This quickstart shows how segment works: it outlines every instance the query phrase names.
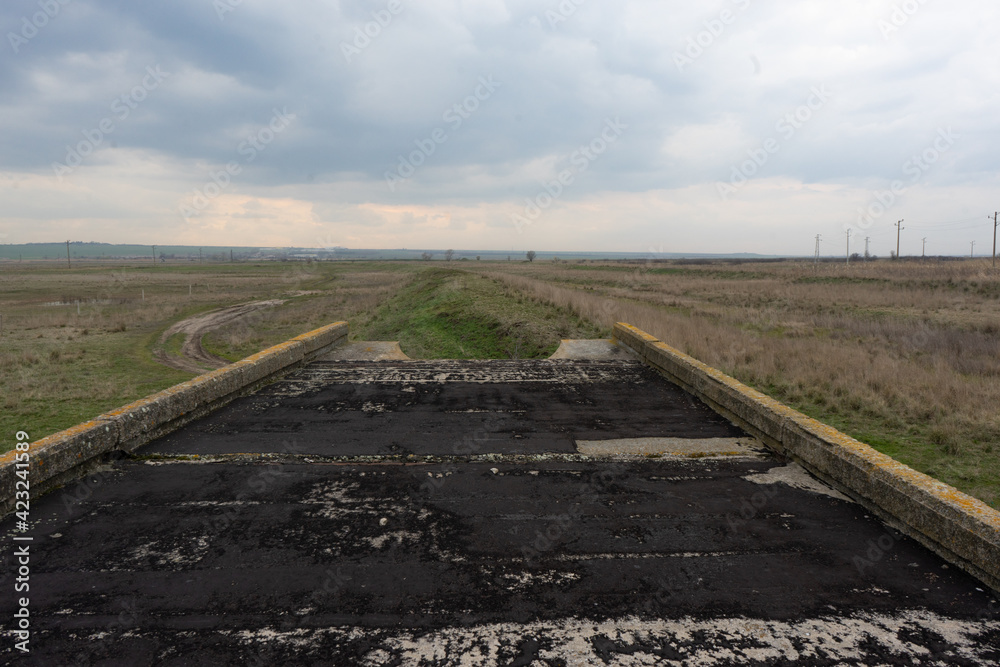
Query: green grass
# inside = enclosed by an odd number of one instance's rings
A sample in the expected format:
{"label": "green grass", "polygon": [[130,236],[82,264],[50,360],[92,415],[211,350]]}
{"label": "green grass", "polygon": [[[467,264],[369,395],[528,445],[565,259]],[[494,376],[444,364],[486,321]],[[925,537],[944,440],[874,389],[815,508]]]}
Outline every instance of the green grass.
{"label": "green grass", "polygon": [[166,354],[170,356],[176,357],[180,356],[182,346],[186,338],[186,334],[178,333],[170,336],[163,344],[163,349]]}
{"label": "green grass", "polygon": [[366,340],[398,340],[404,352],[414,358],[430,359],[435,358],[542,358],[552,355],[562,338],[589,338],[608,337],[610,333],[582,320],[569,311],[534,300],[491,279],[459,270],[432,268],[420,272],[413,282],[388,301],[365,322],[353,330],[352,338]]}
{"label": "green grass", "polygon": [[12,376],[5,379],[5,384],[16,382],[21,393],[14,403],[9,396],[4,398],[4,409],[0,415],[0,434],[4,435],[0,450],[7,451],[13,447],[13,433],[25,430],[34,440],[93,418],[97,415],[190,378],[191,374],[166,368],[154,360],[149,351],[151,342],[158,333],[147,329],[85,336],[75,332],[32,340],[30,346],[18,345],[17,353],[7,346],[5,354],[22,354],[23,365],[11,370]]}
{"label": "green grass", "polygon": [[821,390],[814,390],[806,397],[786,386],[768,385],[754,388],[817,420],[841,431],[902,463],[981,499],[1000,510],[1000,500],[996,491],[1000,488],[1000,468],[997,463],[1000,453],[992,443],[1000,441],[1000,432],[984,439],[970,432],[960,432],[921,423],[908,423],[902,419],[888,420],[880,414],[866,412],[861,406],[845,409]]}
{"label": "green grass", "polygon": [[[3,267],[0,309],[4,321],[0,334],[0,452],[10,450],[15,432],[26,431],[34,441],[191,378],[193,374],[167,368],[155,360],[153,350],[164,347],[169,354],[179,353],[183,337],[175,335],[161,345],[157,340],[170,325],[193,314],[232,304],[267,298],[286,298],[286,304],[272,318],[262,318],[250,333],[258,338],[226,358],[237,359],[358,310],[375,308],[377,301],[341,296],[341,282],[348,286],[342,291],[365,297],[367,286],[352,274],[379,271],[381,276],[407,275],[397,266],[358,262],[344,265],[272,262],[259,264],[74,266],[71,271],[63,266],[29,264]],[[353,304],[354,310],[341,311],[336,304]],[[321,291],[322,295],[297,295],[302,291]],[[46,305],[61,301],[70,305]],[[79,313],[74,301],[81,300]]]}

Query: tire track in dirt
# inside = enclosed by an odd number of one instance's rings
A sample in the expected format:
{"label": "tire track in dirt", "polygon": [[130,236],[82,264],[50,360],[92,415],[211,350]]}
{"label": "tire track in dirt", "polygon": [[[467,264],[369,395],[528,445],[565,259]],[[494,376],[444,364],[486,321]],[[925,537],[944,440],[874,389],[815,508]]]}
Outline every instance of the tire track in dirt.
{"label": "tire track in dirt", "polygon": [[154,357],[161,363],[169,367],[187,372],[202,373],[209,369],[220,368],[232,362],[207,352],[202,345],[202,338],[206,333],[246,316],[255,311],[283,304],[286,300],[275,299],[246,303],[214,310],[187,318],[172,325],[158,338],[158,344],[162,346],[172,335],[185,334],[179,357],[170,355],[161,347],[154,351]]}

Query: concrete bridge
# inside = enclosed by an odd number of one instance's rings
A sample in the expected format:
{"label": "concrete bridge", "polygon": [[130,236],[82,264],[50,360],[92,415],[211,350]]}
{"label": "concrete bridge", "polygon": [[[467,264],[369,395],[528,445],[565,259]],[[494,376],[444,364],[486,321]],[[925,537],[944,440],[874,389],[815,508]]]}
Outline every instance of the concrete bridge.
{"label": "concrete bridge", "polygon": [[[874,664],[980,665],[1000,663],[1000,611],[994,586],[996,513],[882,462],[862,480],[844,463],[823,463],[794,431],[793,422],[826,438],[830,462],[871,455],[773,406],[751,410],[746,402],[764,400],[743,388],[736,403],[722,395],[739,383],[707,371],[696,378],[663,357],[665,346],[631,327],[618,326],[615,341],[566,341],[552,360],[409,361],[393,343],[346,343],[346,328],[329,330],[182,388],[121,409],[33,447],[35,483],[53,490],[32,500],[29,531],[21,532],[12,514],[1,523],[5,549],[30,544],[30,654],[17,651],[16,561],[8,557],[2,612],[8,623],[1,655],[6,664],[268,664],[425,665]],[[897,484],[913,507],[888,492],[870,499],[880,484]],[[225,372],[244,374],[235,385]]]}

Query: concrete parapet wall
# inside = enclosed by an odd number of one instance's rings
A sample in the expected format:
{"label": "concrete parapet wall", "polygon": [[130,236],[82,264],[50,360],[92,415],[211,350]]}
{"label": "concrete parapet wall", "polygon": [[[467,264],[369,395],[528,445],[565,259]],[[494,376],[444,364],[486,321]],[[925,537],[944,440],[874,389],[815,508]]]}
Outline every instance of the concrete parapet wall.
{"label": "concrete parapet wall", "polygon": [[323,353],[332,346],[338,345],[346,341],[349,331],[348,322],[337,322],[305,333],[293,338],[290,342],[303,342],[303,349],[304,361],[309,361]]}
{"label": "concrete parapet wall", "polygon": [[660,341],[631,325],[619,322],[614,329],[615,340],[632,351],[641,359],[782,454],[794,459],[815,475],[856,500],[895,528],[914,538],[978,578],[995,590],[1000,591],[1000,513],[982,502],[889,457],[837,430],[788,407]]}
{"label": "concrete parapet wall", "polygon": [[[117,451],[130,452],[214,410],[326,352],[346,340],[349,332],[348,323],[338,322],[314,330],[224,367],[204,374],[101,415],[91,420],[34,442],[29,449],[29,480],[32,497],[72,477],[75,471],[84,471],[87,465],[106,454]],[[17,487],[16,450],[0,456],[0,514],[5,514],[14,508]]]}

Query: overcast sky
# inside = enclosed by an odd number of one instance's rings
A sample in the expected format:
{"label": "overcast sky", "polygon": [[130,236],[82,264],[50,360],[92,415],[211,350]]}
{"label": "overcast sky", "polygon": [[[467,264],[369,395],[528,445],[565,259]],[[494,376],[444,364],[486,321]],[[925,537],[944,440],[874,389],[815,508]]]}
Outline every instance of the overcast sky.
{"label": "overcast sky", "polygon": [[4,38],[0,51],[0,242],[88,240],[124,243],[626,251],[631,252],[740,252],[811,255],[819,233],[825,256],[845,252],[849,229],[852,249],[886,256],[896,247],[896,220],[903,219],[902,254],[941,254],[990,254],[994,224],[986,217],[1000,207],[1000,9],[996,2],[722,0],[704,3],[651,1],[403,0],[179,0],[151,3],[128,0],[5,0],[0,7]]}

